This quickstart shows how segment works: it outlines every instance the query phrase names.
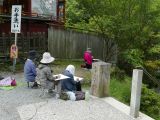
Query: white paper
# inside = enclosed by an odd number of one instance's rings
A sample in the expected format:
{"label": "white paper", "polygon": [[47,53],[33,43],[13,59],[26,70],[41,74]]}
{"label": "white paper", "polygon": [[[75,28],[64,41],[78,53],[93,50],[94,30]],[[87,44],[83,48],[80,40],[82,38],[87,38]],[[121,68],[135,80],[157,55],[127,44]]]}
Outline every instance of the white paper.
{"label": "white paper", "polygon": [[74,75],[74,80],[77,81],[77,79],[80,81],[84,80],[83,79],[83,78],[75,76]]}
{"label": "white paper", "polygon": [[[56,74],[58,75],[53,75],[53,77],[59,76],[60,77],[54,80],[63,80],[69,78],[69,77],[62,74]],[[74,76],[74,80],[77,81],[77,78],[80,82],[81,81],[84,79],[81,77]]]}
{"label": "white paper", "polygon": [[99,61],[99,59],[93,59],[93,61]]}
{"label": "white paper", "polygon": [[53,75],[53,77],[59,76],[57,77],[60,77],[54,80],[61,80],[69,78],[69,77],[62,74],[56,74],[58,75]]}

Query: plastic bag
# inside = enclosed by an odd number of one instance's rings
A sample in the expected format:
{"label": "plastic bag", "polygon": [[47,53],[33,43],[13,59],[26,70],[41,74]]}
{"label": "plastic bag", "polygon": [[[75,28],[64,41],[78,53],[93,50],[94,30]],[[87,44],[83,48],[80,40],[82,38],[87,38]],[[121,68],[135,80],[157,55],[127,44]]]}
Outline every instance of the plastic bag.
{"label": "plastic bag", "polygon": [[67,92],[66,92],[69,97],[69,100],[74,101],[76,100],[76,97],[74,92],[69,91]]}
{"label": "plastic bag", "polygon": [[0,80],[0,86],[15,86],[16,84],[16,83],[15,79],[9,76],[10,77],[3,78],[5,79]]}
{"label": "plastic bag", "polygon": [[14,79],[12,79],[11,86],[16,86],[17,84],[16,85],[16,80]]}

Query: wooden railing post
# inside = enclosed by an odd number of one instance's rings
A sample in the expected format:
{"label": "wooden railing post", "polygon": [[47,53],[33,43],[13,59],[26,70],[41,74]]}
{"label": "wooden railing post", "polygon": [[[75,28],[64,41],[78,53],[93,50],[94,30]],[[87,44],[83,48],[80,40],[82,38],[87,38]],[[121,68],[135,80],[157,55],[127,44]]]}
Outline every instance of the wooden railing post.
{"label": "wooden railing post", "polygon": [[110,71],[111,65],[110,63],[100,62],[97,62],[93,63],[92,74],[92,78],[91,89],[90,91],[92,95],[99,97],[105,97],[109,95],[109,91],[110,79]]}

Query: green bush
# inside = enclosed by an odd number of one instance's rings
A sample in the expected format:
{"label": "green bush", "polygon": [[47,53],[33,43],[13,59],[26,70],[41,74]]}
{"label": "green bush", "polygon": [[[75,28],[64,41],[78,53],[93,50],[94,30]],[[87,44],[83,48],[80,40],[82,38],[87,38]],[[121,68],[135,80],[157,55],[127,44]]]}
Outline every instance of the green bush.
{"label": "green bush", "polygon": [[129,49],[131,50],[126,50],[128,51],[124,52],[122,56],[125,60],[126,61],[130,64],[135,67],[138,66],[142,65],[143,63],[143,52],[141,50],[137,49]]}
{"label": "green bush", "polygon": [[150,61],[145,61],[145,67],[146,67],[152,70],[153,71],[158,69],[156,68],[160,68],[160,61],[158,60],[152,61],[154,60]]}
{"label": "green bush", "polygon": [[114,97],[120,101],[124,103],[129,105],[130,99],[131,88],[130,90],[131,87],[131,79],[128,77],[126,75],[123,81],[118,80],[112,76],[111,75],[110,90],[110,96]]}
{"label": "green bush", "polygon": [[127,50],[120,55],[118,59],[118,67],[121,69],[125,70],[125,73],[130,76],[132,75],[132,71],[135,67],[140,66],[144,65],[143,64],[143,60],[144,56],[142,51],[138,49],[130,49],[128,50]]}
{"label": "green bush", "polygon": [[[156,60],[154,61],[145,61],[144,64],[145,69],[147,70],[150,75],[159,81],[160,75],[159,71],[160,65],[160,61]],[[144,76],[144,81],[143,82],[148,85],[149,85],[149,88],[157,87],[157,86],[145,73]]]}
{"label": "green bush", "polygon": [[124,70],[122,70],[117,67],[112,67],[111,72],[111,76],[117,79],[117,80],[124,81],[125,77],[125,75],[126,75]]}
{"label": "green bush", "polygon": [[[145,86],[143,86],[142,89],[141,101],[141,105],[140,108],[143,113],[148,115],[157,120],[160,120],[160,95],[154,92],[153,90],[149,89]],[[129,105],[130,101],[131,89],[131,78],[130,78],[126,76],[125,77],[124,81],[120,81],[115,78],[112,76],[111,75],[110,92],[110,96],[114,97],[118,100],[124,103]]]}
{"label": "green bush", "polygon": [[142,89],[141,104],[141,108],[140,108],[142,112],[143,112],[148,115],[158,120],[160,120],[160,95],[155,93],[153,90],[149,89],[145,86],[143,86]]}

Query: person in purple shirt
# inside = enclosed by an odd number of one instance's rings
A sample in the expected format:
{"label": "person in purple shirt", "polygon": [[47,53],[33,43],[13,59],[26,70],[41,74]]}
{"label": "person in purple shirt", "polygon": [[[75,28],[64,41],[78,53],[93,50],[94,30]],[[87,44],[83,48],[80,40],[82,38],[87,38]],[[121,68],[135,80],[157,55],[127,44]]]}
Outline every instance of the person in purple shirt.
{"label": "person in purple shirt", "polygon": [[25,63],[24,68],[24,75],[26,82],[27,80],[28,88],[29,86],[29,82],[34,82],[33,86],[31,87],[34,88],[38,87],[38,85],[36,81],[35,82],[36,72],[36,66],[34,62],[36,58],[36,51],[35,50],[31,50],[30,52],[29,50],[29,54],[28,58]]}
{"label": "person in purple shirt", "polygon": [[85,62],[85,66],[84,67],[88,69],[91,69],[92,67],[93,56],[92,55],[91,48],[87,48],[87,49],[84,53],[84,54],[83,58]]}

